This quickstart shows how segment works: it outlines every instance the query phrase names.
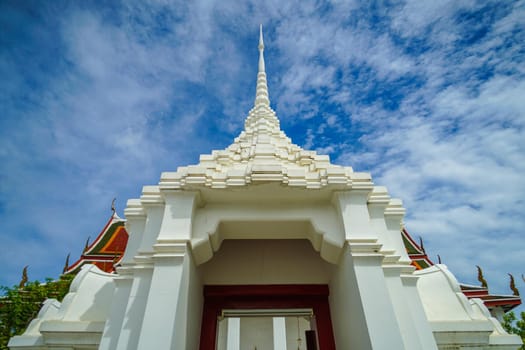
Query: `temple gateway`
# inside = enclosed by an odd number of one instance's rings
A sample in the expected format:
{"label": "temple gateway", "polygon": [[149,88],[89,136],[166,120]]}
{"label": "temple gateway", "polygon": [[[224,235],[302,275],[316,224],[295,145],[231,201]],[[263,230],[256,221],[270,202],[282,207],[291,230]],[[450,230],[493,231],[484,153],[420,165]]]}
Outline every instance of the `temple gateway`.
{"label": "temple gateway", "polygon": [[[200,156],[199,164],[178,168],[176,172],[163,172],[157,186],[144,186],[139,199],[130,199],[125,210],[125,232],[123,219],[113,216],[101,236],[85,252],[85,257],[126,248],[122,258],[93,258],[94,264],[74,264],[70,269],[78,272],[64,301],[47,300],[24,334],[11,339],[9,349],[63,349],[284,350],[358,350],[517,349],[521,343],[519,336],[507,334],[494,316],[505,311],[495,305],[491,313],[482,299],[468,295],[445,265],[437,264],[415,265],[408,248],[418,249],[401,225],[405,211],[400,200],[391,198],[385,187],[375,186],[370,175],[330,163],[329,157],[297,147],[281,130],[278,118],[270,106],[261,32],[255,102],[246,119],[244,129],[229,147]],[[102,271],[116,262],[116,273]]]}

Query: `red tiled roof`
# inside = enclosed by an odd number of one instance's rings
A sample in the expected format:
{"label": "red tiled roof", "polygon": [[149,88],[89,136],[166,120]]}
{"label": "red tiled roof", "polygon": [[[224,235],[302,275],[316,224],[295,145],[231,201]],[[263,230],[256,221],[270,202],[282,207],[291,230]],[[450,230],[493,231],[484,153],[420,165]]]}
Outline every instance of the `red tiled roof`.
{"label": "red tiled roof", "polygon": [[106,272],[111,273],[115,271],[114,267],[120,260],[126,248],[128,238],[128,234],[124,225],[126,221],[113,214],[107,223],[97,237],[84,251],[78,260],[66,269],[64,274],[77,273],[80,269],[82,265],[89,263],[94,264],[102,270]]}
{"label": "red tiled roof", "polygon": [[[521,304],[521,300],[520,296],[510,295],[499,295],[489,294],[489,290],[483,287],[464,284],[459,283],[463,293],[468,298],[481,298],[487,308],[501,307],[506,312]],[[412,265],[416,267],[417,270],[423,269],[435,265],[428,257],[423,247],[422,247],[416,243],[405,228],[402,228],[401,232],[403,240],[407,253],[412,261]]]}

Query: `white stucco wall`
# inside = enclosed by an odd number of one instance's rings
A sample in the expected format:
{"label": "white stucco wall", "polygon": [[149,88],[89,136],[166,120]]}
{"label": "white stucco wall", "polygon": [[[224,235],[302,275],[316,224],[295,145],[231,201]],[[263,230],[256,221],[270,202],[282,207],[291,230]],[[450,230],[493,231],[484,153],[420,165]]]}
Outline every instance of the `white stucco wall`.
{"label": "white stucco wall", "polygon": [[326,284],[330,281],[334,266],[320,258],[319,254],[315,252],[310,242],[306,240],[275,240],[227,240],[223,241],[220,249],[211,260],[201,265],[199,269],[203,283],[208,285],[235,284]]}

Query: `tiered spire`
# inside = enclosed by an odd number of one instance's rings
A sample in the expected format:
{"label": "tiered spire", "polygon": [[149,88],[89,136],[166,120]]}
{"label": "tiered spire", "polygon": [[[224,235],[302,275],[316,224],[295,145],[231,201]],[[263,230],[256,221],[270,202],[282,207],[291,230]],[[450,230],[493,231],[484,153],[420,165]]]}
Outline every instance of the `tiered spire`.
{"label": "tiered spire", "polygon": [[216,150],[207,155],[201,155],[199,164],[185,167],[179,167],[176,172],[164,172],[159,185],[161,189],[182,189],[203,186],[213,188],[223,188],[245,186],[252,183],[271,182],[279,182],[287,186],[317,189],[327,186],[334,188],[349,188],[372,189],[372,184],[369,174],[354,173],[350,167],[343,167],[331,164],[328,155],[319,155],[313,151],[305,150],[291,141],[280,128],[280,123],[274,110],[270,107],[270,103],[264,57],[264,40],[261,24],[260,28],[258,48],[259,54],[257,80],[254,106],[249,112],[245,122],[244,129],[229,147],[223,150]]}
{"label": "tiered spire", "polygon": [[248,135],[273,134],[275,135],[281,133],[279,120],[276,116],[275,112],[271,109],[270,104],[265,68],[264,53],[264,43],[262,29],[262,25],[260,25],[260,32],[258,48],[259,50],[259,56],[257,80],[255,101],[254,106],[251,110],[245,122],[245,130]]}

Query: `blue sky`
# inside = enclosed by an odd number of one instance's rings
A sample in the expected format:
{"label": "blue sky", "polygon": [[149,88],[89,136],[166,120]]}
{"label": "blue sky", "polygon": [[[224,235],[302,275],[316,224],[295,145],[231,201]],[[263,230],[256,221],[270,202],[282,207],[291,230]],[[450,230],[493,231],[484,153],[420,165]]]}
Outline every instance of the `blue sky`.
{"label": "blue sky", "polygon": [[265,54],[271,103],[287,135],[299,146],[330,155],[332,162],[372,173],[375,184],[387,186],[392,196],[402,199],[407,210],[406,227],[416,239],[422,235],[428,254],[435,260],[437,253],[462,282],[477,284],[475,265],[481,265],[493,293],[509,293],[507,272],[515,274],[518,286],[524,293],[525,221],[525,1],[388,1],[384,2],[240,1],[3,1],[0,5],[0,285],[18,284],[23,266],[29,265],[29,279],[57,277],[69,252],[77,259],[88,236],[94,239],[109,217],[112,198],[117,197],[117,208],[121,216],[127,199],[139,197],[142,186],[158,183],[161,171],[174,171],[179,166],[198,163],[198,155],[227,147],[239,133],[254,99],[258,51],[258,23],[265,25]]}

